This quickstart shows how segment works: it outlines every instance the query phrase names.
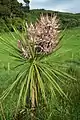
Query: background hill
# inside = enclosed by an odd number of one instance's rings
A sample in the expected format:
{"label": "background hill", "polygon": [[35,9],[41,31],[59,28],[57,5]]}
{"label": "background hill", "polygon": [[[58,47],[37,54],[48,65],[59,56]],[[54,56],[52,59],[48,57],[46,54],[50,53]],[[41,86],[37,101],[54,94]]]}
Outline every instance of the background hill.
{"label": "background hill", "polygon": [[35,10],[30,10],[30,12],[28,14],[28,21],[32,21],[33,23],[38,17],[39,19],[40,14],[42,13],[50,15],[53,14],[51,15],[55,14],[59,17],[61,24],[62,29],[63,28],[68,27],[66,28],[79,27],[80,25],[80,13],[75,14],[71,13],[60,12],[56,11],[47,10],[41,9],[33,9]]}
{"label": "background hill", "polygon": [[7,16],[1,16],[0,19],[0,32],[4,32],[5,31],[6,33],[7,29],[5,26],[5,24],[8,26],[11,31],[12,31],[11,24],[12,24],[18,28],[20,30],[22,30],[23,23],[25,20],[25,22],[27,21],[28,23],[32,22],[34,23],[38,18],[39,20],[40,14],[43,14],[41,13],[51,15],[55,14],[59,17],[62,30],[63,28],[64,30],[67,26],[67,28],[80,27],[80,13],[75,14],[71,13],[67,13],[54,11],[41,9],[36,9],[32,10],[26,9],[23,7],[23,8],[18,10],[21,10],[16,12],[18,13],[15,13],[11,16],[5,15]]}

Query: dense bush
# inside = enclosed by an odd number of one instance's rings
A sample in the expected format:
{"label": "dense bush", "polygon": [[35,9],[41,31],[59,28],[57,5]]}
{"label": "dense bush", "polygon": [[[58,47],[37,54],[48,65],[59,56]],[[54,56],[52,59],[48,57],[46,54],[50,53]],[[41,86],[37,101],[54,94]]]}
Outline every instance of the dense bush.
{"label": "dense bush", "polygon": [[18,28],[18,30],[21,30],[22,24],[23,19],[27,17],[26,16],[29,11],[29,0],[24,0],[25,4],[25,6],[22,5],[22,3],[20,3],[16,0],[0,0],[0,32],[7,32],[8,30],[8,29],[12,31],[13,31],[11,25],[12,24]]}

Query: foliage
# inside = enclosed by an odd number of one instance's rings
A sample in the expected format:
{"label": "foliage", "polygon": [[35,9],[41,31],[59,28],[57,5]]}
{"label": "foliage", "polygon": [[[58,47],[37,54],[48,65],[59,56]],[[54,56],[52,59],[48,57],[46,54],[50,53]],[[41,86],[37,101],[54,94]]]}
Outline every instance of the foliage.
{"label": "foliage", "polygon": [[14,22],[16,27],[18,27],[18,31],[20,26],[22,27],[22,22],[19,21],[23,21],[26,17],[27,16],[27,12],[29,12],[29,4],[26,6],[24,6],[16,0],[0,0],[0,21],[1,19],[0,24],[0,32],[4,32],[3,31],[7,32],[6,28],[4,24],[8,25],[6,26],[9,27],[9,30],[13,31],[11,25],[11,23],[12,25],[14,20],[16,22]]}
{"label": "foliage", "polygon": [[[1,5],[0,10],[0,16],[10,16],[8,17],[13,16],[13,14],[19,15],[16,13],[20,12],[21,12],[19,8],[19,2],[18,4],[17,0],[11,1],[13,0],[4,0],[0,1],[0,7]],[[20,14],[21,13],[19,13],[19,14]]]}
{"label": "foliage", "polygon": [[30,7],[29,6],[30,0],[22,0],[25,2],[25,6],[22,7],[22,8],[24,12],[29,12]]}
{"label": "foliage", "polygon": [[[29,8],[29,0],[28,1],[24,1],[26,4],[26,6],[24,6],[16,0],[0,0],[0,17],[6,16],[10,18],[11,17],[23,17],[24,15],[25,14],[22,8],[26,8],[26,11],[25,12],[28,12]],[[27,5],[27,3],[28,3],[28,4]]]}

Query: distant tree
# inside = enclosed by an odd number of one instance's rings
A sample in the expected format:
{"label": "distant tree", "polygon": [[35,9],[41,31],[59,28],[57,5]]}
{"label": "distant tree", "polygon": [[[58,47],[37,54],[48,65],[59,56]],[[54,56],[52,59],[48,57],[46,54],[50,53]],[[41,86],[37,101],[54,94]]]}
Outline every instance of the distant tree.
{"label": "distant tree", "polygon": [[21,9],[20,9],[22,4],[21,4],[16,0],[0,0],[0,16],[4,16],[2,15],[7,16],[11,16],[9,17],[14,16],[18,16],[18,17],[22,15],[23,13]]}
{"label": "distant tree", "polygon": [[28,0],[24,0],[25,3],[28,8],[29,6],[30,1]]}
{"label": "distant tree", "polygon": [[9,1],[10,0],[0,0],[0,17],[3,16],[9,16],[10,15],[10,11],[9,4],[10,6]]}
{"label": "distant tree", "polygon": [[28,12],[30,8],[29,5],[30,1],[28,0],[22,0],[25,2],[25,6],[23,6],[23,8],[24,12]]}

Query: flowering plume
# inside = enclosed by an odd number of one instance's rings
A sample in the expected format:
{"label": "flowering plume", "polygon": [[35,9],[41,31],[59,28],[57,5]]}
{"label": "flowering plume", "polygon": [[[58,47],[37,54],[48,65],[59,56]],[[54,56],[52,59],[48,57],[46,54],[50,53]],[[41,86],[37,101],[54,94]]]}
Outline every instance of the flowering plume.
{"label": "flowering plume", "polygon": [[29,26],[26,24],[27,28],[28,35],[28,39],[33,43],[34,43],[35,52],[36,51],[40,53],[48,54],[52,52],[56,47],[59,41],[58,39],[58,35],[60,31],[59,30],[59,19],[58,21],[57,16],[54,15],[53,17],[51,16],[45,15],[47,16],[41,15],[40,20],[39,20],[34,24],[31,23]]}
{"label": "flowering plume", "polygon": [[30,24],[30,26],[28,28],[28,36],[30,40],[34,41],[34,42],[36,46],[40,51],[40,52],[47,53],[45,54],[50,53],[51,53],[58,43],[59,41],[58,42],[58,37],[59,29],[58,31],[59,27],[58,20],[56,16],[50,17],[48,15],[44,16],[42,14],[39,21],[34,24],[36,25]]}

